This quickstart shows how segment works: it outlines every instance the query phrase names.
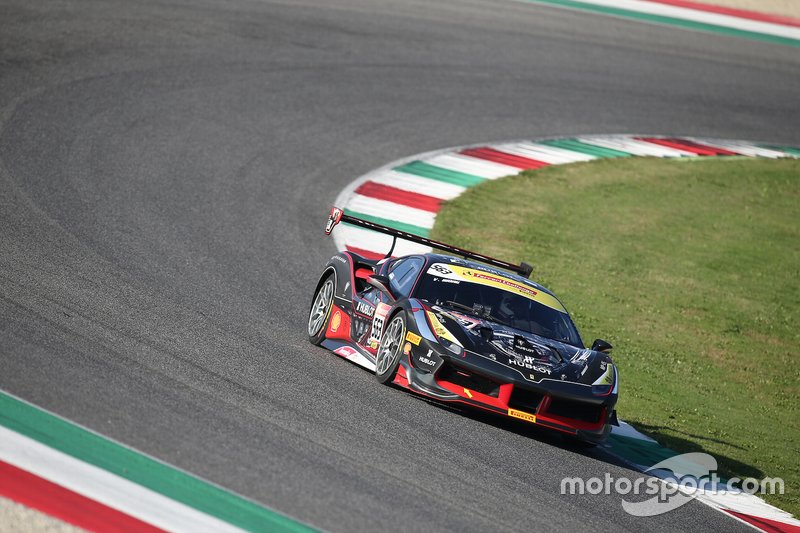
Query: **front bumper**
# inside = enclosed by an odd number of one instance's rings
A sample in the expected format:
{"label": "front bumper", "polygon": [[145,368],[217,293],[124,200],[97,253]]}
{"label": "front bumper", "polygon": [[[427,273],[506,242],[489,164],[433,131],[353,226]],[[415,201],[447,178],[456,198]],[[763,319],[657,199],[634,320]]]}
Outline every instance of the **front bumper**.
{"label": "front bumper", "polygon": [[[617,398],[616,387],[607,396],[597,396],[591,393],[591,386],[557,379],[542,379],[537,382],[526,379],[521,372],[472,353],[462,357],[442,352],[440,347],[423,339],[418,346],[413,346],[402,360],[394,383],[418,393],[441,401],[459,403],[571,435],[584,440],[600,442],[608,435]],[[433,359],[436,365],[429,363]]]}

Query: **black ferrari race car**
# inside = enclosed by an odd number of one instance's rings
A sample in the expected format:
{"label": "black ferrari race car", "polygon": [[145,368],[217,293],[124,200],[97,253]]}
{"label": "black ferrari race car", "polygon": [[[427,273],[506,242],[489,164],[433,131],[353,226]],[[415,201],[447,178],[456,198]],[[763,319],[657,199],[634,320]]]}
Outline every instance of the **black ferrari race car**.
{"label": "black ferrari race car", "polygon": [[[394,384],[438,401],[459,403],[566,433],[589,443],[603,441],[616,421],[615,407],[618,393],[618,373],[608,353],[612,346],[599,338],[587,349],[566,309],[548,289],[527,279],[533,269],[525,263],[516,265],[347,215],[341,209],[333,207],[324,232],[329,235],[337,223],[344,222],[390,235],[395,238],[387,257],[374,261],[348,251],[336,254],[327,262],[314,293],[308,321],[309,340],[374,372],[379,382]],[[397,237],[422,244],[453,255],[431,253],[391,258]]]}

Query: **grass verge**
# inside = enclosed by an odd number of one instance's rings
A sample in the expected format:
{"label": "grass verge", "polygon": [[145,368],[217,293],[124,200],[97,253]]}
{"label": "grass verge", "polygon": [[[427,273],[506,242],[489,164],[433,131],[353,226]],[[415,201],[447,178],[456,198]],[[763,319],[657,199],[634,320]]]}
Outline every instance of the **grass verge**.
{"label": "grass verge", "polygon": [[779,476],[785,480],[785,493],[764,497],[773,504],[800,516],[800,327],[800,161],[714,158],[683,160],[632,158],[550,167],[479,185],[445,205],[438,215],[431,237],[509,260],[525,260],[535,265],[533,277],[555,292],[571,312],[587,344],[597,336],[611,341],[621,377],[619,416],[668,447],[681,452],[704,451],[718,458],[721,475],[758,478]]}

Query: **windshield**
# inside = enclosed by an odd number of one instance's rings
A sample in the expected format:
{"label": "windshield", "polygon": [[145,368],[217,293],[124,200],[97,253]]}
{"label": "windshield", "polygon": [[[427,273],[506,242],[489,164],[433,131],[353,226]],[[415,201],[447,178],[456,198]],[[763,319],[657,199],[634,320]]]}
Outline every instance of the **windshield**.
{"label": "windshield", "polygon": [[579,347],[583,346],[576,328],[558,300],[550,295],[508,278],[455,265],[438,263],[433,265],[423,274],[415,291],[415,296],[431,304],[445,307],[537,335]]}

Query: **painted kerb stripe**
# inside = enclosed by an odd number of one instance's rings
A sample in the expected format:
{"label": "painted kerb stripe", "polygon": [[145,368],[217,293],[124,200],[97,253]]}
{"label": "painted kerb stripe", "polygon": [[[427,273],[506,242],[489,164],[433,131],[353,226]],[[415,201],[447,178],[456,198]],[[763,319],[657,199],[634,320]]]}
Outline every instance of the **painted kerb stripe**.
{"label": "painted kerb stripe", "polygon": [[296,521],[233,493],[103,437],[0,391],[0,425],[79,460],[107,471],[235,526],[252,531],[308,532],[314,530]]}
{"label": "painted kerb stripe", "polygon": [[759,41],[796,47],[800,47],[800,39],[752,31],[673,16],[655,14],[616,7],[572,0],[520,0],[529,3],[547,4],[567,8],[638,20],[657,24],[677,26],[687,29],[709,32],[730,36],[746,38]]}

